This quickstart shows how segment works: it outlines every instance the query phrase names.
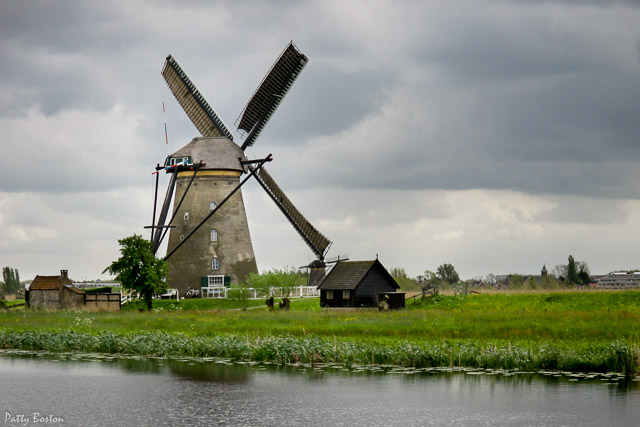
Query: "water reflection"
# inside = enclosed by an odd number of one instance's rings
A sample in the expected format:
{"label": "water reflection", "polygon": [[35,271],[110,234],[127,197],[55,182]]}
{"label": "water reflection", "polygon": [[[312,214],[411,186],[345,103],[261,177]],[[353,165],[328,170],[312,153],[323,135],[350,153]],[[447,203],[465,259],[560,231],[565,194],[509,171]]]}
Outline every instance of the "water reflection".
{"label": "water reflection", "polygon": [[227,363],[197,362],[187,362],[181,361],[169,360],[164,363],[172,374],[195,381],[226,383],[243,383],[248,381],[251,371],[249,366]]}
{"label": "water reflection", "polygon": [[0,410],[27,414],[37,411],[63,417],[66,425],[298,425],[393,425],[635,425],[640,416],[640,381],[622,381],[616,374],[596,375],[553,372],[532,374],[520,372],[440,369],[416,370],[387,367],[347,367],[339,365],[292,365],[232,364],[225,360],[197,359],[173,360],[169,359],[115,358],[103,355],[47,355],[0,351]]}

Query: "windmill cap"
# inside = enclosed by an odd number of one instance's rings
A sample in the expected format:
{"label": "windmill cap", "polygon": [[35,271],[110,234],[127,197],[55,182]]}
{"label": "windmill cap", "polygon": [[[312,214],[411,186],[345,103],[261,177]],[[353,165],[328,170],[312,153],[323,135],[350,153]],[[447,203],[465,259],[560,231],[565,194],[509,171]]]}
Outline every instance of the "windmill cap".
{"label": "windmill cap", "polygon": [[197,137],[170,156],[179,158],[183,157],[190,156],[194,164],[201,161],[206,164],[204,170],[229,170],[245,172],[243,165],[239,162],[247,160],[246,156],[239,146],[232,141],[225,137]]}

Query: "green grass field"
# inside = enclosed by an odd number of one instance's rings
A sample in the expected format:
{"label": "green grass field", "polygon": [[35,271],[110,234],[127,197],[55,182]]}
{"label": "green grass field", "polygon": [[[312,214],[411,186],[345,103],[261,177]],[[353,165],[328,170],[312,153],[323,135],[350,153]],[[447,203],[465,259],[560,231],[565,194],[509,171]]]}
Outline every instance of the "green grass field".
{"label": "green grass field", "polygon": [[[156,312],[169,311],[173,312],[186,311],[200,311],[223,310],[235,309],[239,310],[241,306],[239,302],[231,299],[185,299],[178,302],[175,300],[168,300],[153,300],[153,308]],[[122,311],[126,312],[146,310],[146,306],[143,301],[139,300],[126,304],[122,306]],[[266,307],[264,300],[247,300],[247,307]]]}
{"label": "green grass field", "polygon": [[[406,310],[386,312],[353,309],[341,310],[320,310],[318,298],[292,300],[290,312],[268,311],[261,300],[251,300],[250,304],[259,308],[237,311],[237,302],[226,300],[210,300],[154,301],[155,311],[141,313],[135,304],[118,313],[93,313],[62,311],[32,311],[0,312],[0,346],[22,348],[18,337],[36,335],[55,341],[60,331],[72,336],[99,337],[98,341],[115,336],[128,340],[143,336],[160,347],[149,346],[151,354],[173,352],[166,342],[180,338],[201,346],[237,345],[236,340],[246,346],[262,345],[268,340],[281,340],[300,353],[305,353],[300,346],[309,340],[319,340],[329,353],[333,347],[341,359],[359,349],[369,348],[358,358],[371,359],[365,354],[371,350],[375,356],[370,360],[405,361],[398,364],[429,364],[452,363],[466,365],[498,364],[520,366],[571,367],[575,370],[596,369],[610,369],[621,364],[620,359],[629,360],[623,370],[635,371],[640,363],[640,291],[599,292],[530,293],[474,295],[464,297],[440,296],[413,303],[408,301]],[[437,357],[407,359],[406,353],[414,350],[420,353],[441,355]],[[281,349],[268,354],[277,359],[287,352]],[[375,355],[380,349],[382,355],[377,360]]]}

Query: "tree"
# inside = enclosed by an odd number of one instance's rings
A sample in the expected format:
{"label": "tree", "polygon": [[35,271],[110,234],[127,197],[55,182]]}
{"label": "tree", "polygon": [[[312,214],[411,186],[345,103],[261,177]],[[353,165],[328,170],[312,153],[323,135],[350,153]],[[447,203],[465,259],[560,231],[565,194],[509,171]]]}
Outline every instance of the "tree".
{"label": "tree", "polygon": [[432,285],[436,285],[439,284],[440,280],[437,275],[433,272],[429,270],[425,270],[423,274],[424,276],[424,281]]}
{"label": "tree", "polygon": [[455,285],[460,281],[459,276],[452,264],[445,263],[437,267],[436,274],[437,278],[441,281],[446,283],[450,285]]}
{"label": "tree", "polygon": [[567,270],[567,275],[566,279],[567,279],[569,285],[578,285],[582,283],[578,275],[578,271],[576,267],[576,263],[572,255],[569,255],[568,259]]}
{"label": "tree", "polygon": [[486,277],[485,280],[486,284],[490,286],[495,286],[497,282],[497,278],[496,277],[493,273],[489,273]]}
{"label": "tree", "polygon": [[539,288],[539,285],[537,280],[531,276],[526,279],[522,285],[522,288],[528,290],[535,290]]}
{"label": "tree", "polygon": [[19,275],[18,270],[8,267],[3,267],[3,280],[4,282],[3,287],[5,292],[9,294],[13,294],[17,292],[21,287]]}
{"label": "tree", "polygon": [[389,270],[389,272],[401,289],[406,290],[417,290],[420,288],[416,280],[412,278],[408,277],[407,273],[405,272],[404,268],[400,268],[394,267]]}
{"label": "tree", "polygon": [[228,294],[228,298],[238,302],[242,310],[246,310],[249,297],[250,293],[248,286],[244,285],[233,285],[229,290]]}
{"label": "tree", "polygon": [[277,297],[282,298],[281,308],[287,310],[289,306],[289,298],[294,288],[305,285],[306,281],[305,276],[295,269],[287,267],[281,270],[275,269],[266,272],[260,275],[253,273],[249,274],[246,281],[247,286],[252,288],[261,290],[266,296],[267,300]]}
{"label": "tree", "polygon": [[542,288],[546,290],[551,290],[562,289],[563,286],[561,281],[552,275],[547,275],[542,278]]}
{"label": "tree", "polygon": [[587,285],[591,282],[590,275],[590,271],[588,266],[586,262],[582,261],[578,261],[580,262],[576,262],[576,263],[578,270],[578,276],[583,285]]}
{"label": "tree", "polygon": [[567,277],[567,265],[556,265],[551,271],[551,272],[555,278],[559,279],[560,281],[564,281]]}
{"label": "tree", "polygon": [[118,240],[121,256],[103,271],[103,273],[108,272],[116,275],[115,279],[120,282],[123,288],[140,293],[143,297],[148,309],[152,310],[152,295],[166,292],[168,287],[166,281],[168,270],[167,263],[163,260],[156,258],[152,251],[152,243],[135,234],[129,237]]}
{"label": "tree", "polygon": [[525,277],[520,274],[514,274],[509,277],[509,289],[522,289],[525,282]]}

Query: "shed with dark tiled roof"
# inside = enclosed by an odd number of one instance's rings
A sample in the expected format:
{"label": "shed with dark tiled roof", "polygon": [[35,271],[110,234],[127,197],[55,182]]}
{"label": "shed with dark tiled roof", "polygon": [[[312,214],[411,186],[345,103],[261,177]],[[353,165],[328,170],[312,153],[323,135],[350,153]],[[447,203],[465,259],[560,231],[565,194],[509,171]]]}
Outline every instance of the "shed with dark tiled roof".
{"label": "shed with dark tiled roof", "polygon": [[380,301],[385,298],[385,294],[398,294],[399,286],[391,275],[382,265],[378,259],[370,261],[339,261],[327,275],[318,288],[321,292],[320,298],[322,307],[358,307],[377,306]]}

